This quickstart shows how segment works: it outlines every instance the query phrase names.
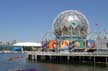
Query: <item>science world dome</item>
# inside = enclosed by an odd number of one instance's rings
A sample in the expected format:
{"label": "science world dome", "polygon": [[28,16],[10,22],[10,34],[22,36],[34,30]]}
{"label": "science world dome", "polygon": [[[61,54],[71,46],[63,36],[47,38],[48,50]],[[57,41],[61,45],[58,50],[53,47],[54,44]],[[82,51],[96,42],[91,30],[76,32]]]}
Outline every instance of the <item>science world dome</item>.
{"label": "science world dome", "polygon": [[85,39],[87,36],[89,28],[88,26],[89,24],[87,18],[85,17],[86,16],[81,13],[81,12],[74,10],[68,10],[63,12],[62,12],[57,16],[53,22],[53,30],[54,34],[56,37],[70,35],[75,35],[80,36]]}

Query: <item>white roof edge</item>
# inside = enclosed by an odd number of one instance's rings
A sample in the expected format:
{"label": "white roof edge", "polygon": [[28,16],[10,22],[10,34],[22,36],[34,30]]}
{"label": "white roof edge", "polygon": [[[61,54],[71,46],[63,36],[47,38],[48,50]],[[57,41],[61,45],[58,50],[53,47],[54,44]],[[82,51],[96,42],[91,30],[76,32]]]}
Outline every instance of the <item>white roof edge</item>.
{"label": "white roof edge", "polygon": [[41,47],[41,43],[31,42],[19,42],[15,44],[12,45],[15,46],[36,46],[34,47],[38,46]]}

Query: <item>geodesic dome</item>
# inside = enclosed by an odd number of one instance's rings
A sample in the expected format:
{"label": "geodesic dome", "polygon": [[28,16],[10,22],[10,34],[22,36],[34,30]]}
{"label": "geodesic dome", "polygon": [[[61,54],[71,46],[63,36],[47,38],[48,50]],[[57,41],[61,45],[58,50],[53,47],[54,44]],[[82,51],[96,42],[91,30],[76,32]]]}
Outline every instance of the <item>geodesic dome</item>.
{"label": "geodesic dome", "polygon": [[56,37],[68,35],[75,35],[83,37],[81,38],[86,38],[88,33],[88,27],[89,29],[88,24],[87,18],[80,12],[75,10],[68,10],[66,11],[65,11],[59,14],[55,19],[53,23],[53,30],[54,34]]}

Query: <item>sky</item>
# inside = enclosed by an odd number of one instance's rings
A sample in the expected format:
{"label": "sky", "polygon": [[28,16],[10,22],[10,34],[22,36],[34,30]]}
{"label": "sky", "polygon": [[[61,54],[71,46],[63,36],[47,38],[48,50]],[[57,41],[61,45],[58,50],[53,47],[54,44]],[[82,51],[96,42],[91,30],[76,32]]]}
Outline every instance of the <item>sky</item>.
{"label": "sky", "polygon": [[[68,10],[77,10],[83,13],[87,17],[90,27],[90,31],[104,32],[103,31],[104,28],[107,33],[108,29],[108,7],[108,0],[0,0],[0,41],[10,41],[14,40],[19,41],[30,41],[41,42],[42,39],[46,32],[50,31],[52,29],[53,21],[57,15],[63,11]],[[96,25],[96,24],[98,24],[97,28]]]}

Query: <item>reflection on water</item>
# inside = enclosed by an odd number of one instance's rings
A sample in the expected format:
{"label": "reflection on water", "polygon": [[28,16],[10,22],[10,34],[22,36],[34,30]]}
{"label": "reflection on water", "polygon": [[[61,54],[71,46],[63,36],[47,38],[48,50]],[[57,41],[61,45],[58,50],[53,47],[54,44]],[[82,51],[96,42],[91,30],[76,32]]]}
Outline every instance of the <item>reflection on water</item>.
{"label": "reflection on water", "polygon": [[37,69],[39,71],[108,71],[108,65],[104,64],[100,64],[86,63],[79,63],[65,64],[61,63],[63,64],[58,63],[60,64],[56,63],[46,62],[38,62],[28,61],[26,58],[28,57],[24,54],[0,54],[0,71],[7,71],[13,69]]}
{"label": "reflection on water", "polygon": [[[44,70],[41,71],[44,71],[45,70],[45,71],[107,71],[108,70],[108,68],[107,68],[108,66],[105,64],[74,63],[74,64],[52,64],[52,63],[48,63],[47,65],[46,63],[41,63],[42,65],[45,65],[42,68],[44,68]],[[47,69],[47,70],[46,70]]]}

